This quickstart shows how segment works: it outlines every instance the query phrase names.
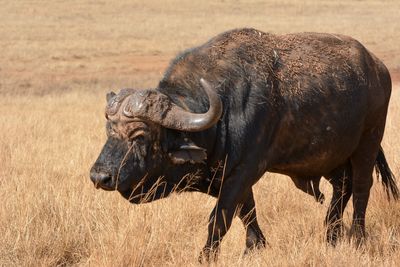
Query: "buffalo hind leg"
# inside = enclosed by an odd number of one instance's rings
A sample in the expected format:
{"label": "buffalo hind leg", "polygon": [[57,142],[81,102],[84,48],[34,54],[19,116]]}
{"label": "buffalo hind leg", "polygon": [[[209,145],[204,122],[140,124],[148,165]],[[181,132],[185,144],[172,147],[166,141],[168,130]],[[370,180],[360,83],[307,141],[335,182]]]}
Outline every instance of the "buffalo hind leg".
{"label": "buffalo hind leg", "polygon": [[338,239],[342,236],[343,230],[343,220],[342,222],[343,213],[350,198],[352,193],[351,167],[349,163],[346,166],[337,168],[328,175],[327,174],[328,181],[332,184],[333,190],[332,198],[328,210],[325,221],[327,228],[326,238],[328,243],[335,246]]}
{"label": "buffalo hind leg", "polygon": [[266,240],[258,224],[257,220],[255,204],[254,197],[251,189],[246,200],[243,204],[239,211],[238,215],[245,227],[246,231],[246,246],[245,255],[253,249],[264,248],[266,244]]}
{"label": "buffalo hind leg", "polygon": [[366,209],[368,204],[370,189],[373,183],[372,173],[380,147],[384,127],[370,130],[361,137],[360,142],[356,150],[350,158],[352,169],[352,182],[353,204],[354,209],[352,225],[350,233],[354,237],[358,246],[364,240],[366,232],[365,231],[365,221]]}

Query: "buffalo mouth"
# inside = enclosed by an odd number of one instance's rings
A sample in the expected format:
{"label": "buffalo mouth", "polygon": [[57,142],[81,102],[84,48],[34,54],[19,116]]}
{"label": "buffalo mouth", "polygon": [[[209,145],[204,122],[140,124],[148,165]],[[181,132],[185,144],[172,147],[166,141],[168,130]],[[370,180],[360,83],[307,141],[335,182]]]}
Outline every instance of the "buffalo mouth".
{"label": "buffalo mouth", "polygon": [[94,185],[96,189],[102,189],[106,191],[112,191],[116,190],[115,185],[110,185],[95,183]]}
{"label": "buffalo mouth", "polygon": [[154,189],[159,187],[153,184],[149,189],[149,185],[148,183],[149,179],[149,175],[144,175],[141,180],[137,183],[130,184],[126,184],[126,186],[121,186],[121,184],[119,184],[117,189],[120,194],[131,203],[138,204],[144,202],[148,202],[143,200],[150,196],[148,191],[152,188]]}

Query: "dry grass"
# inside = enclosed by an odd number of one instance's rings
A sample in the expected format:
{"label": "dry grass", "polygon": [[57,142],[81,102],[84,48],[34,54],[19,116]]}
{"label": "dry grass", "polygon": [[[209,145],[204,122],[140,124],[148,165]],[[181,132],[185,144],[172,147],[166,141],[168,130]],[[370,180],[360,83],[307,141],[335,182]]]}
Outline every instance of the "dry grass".
{"label": "dry grass", "polygon": [[[206,40],[214,34],[233,27],[250,26],[277,33],[300,31],[323,31],[345,33],[356,37],[385,61],[393,72],[399,69],[400,24],[396,22],[400,6],[396,1],[323,1],[307,0],[298,5],[293,1],[271,1],[267,3],[238,1],[205,2],[195,6],[184,1],[125,1],[116,3],[95,1],[10,1],[1,4],[0,15],[0,97],[0,124],[2,130],[0,144],[0,266],[44,266],[67,265],[116,266],[154,266],[167,265],[190,266],[197,265],[197,255],[205,241],[208,215],[215,203],[214,199],[197,193],[176,195],[151,204],[135,206],[123,200],[118,194],[95,190],[88,178],[88,172],[105,139],[103,111],[105,102],[104,92],[110,87],[154,86],[173,53]],[[267,174],[255,187],[260,224],[266,235],[271,247],[243,258],[244,230],[237,218],[222,245],[222,252],[218,265],[261,266],[400,266],[400,203],[387,203],[380,184],[375,183],[367,215],[369,238],[364,250],[357,250],[345,241],[334,249],[325,245],[323,221],[328,203],[320,205],[296,189],[285,176]],[[396,89],[393,96],[383,145],[394,173],[400,178],[400,164],[397,154],[400,144],[397,140],[400,116],[400,91]],[[346,226],[351,220],[351,204],[345,215]],[[322,189],[327,196],[332,189],[324,182]]]}

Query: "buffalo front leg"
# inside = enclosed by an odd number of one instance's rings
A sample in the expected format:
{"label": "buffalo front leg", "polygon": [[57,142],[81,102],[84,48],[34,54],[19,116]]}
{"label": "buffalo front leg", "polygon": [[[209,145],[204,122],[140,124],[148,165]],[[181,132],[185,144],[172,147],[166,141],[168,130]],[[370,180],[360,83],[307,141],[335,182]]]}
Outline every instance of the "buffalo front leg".
{"label": "buffalo front leg", "polygon": [[328,210],[325,221],[327,228],[326,238],[328,243],[335,246],[338,238],[342,237],[343,227],[343,213],[350,198],[352,193],[352,183],[351,170],[350,163],[344,167],[337,168],[327,176],[328,180],[332,184],[333,190],[332,198]]}
{"label": "buffalo front leg", "polygon": [[251,184],[247,184],[248,181],[244,181],[240,177],[236,176],[231,176],[223,182],[220,193],[218,197],[216,205],[211,213],[208,228],[208,235],[206,243],[200,254],[199,261],[203,263],[203,259],[208,262],[212,260],[216,261],[219,250],[220,244],[224,236],[229,229],[236,212],[243,204],[247,197],[249,190],[251,190]]}
{"label": "buffalo front leg", "polygon": [[251,189],[246,199],[241,208],[238,215],[245,227],[246,231],[246,246],[245,255],[249,252],[254,249],[260,248],[264,248],[266,244],[266,240],[258,224],[257,220],[255,204],[253,193]]}

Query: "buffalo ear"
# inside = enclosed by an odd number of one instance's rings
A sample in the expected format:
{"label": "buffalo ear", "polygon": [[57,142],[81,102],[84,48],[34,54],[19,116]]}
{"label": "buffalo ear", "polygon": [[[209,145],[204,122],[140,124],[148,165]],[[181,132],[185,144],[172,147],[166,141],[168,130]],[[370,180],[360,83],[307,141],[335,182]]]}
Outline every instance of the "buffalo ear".
{"label": "buffalo ear", "polygon": [[207,158],[207,156],[206,149],[199,147],[189,140],[188,141],[185,137],[185,141],[181,144],[180,144],[179,148],[171,151],[168,154],[171,160],[174,164],[183,164],[188,162],[192,164],[200,163],[204,163]]}
{"label": "buffalo ear", "polygon": [[106,98],[107,103],[117,94],[115,93],[111,91],[112,92],[107,93]]}

